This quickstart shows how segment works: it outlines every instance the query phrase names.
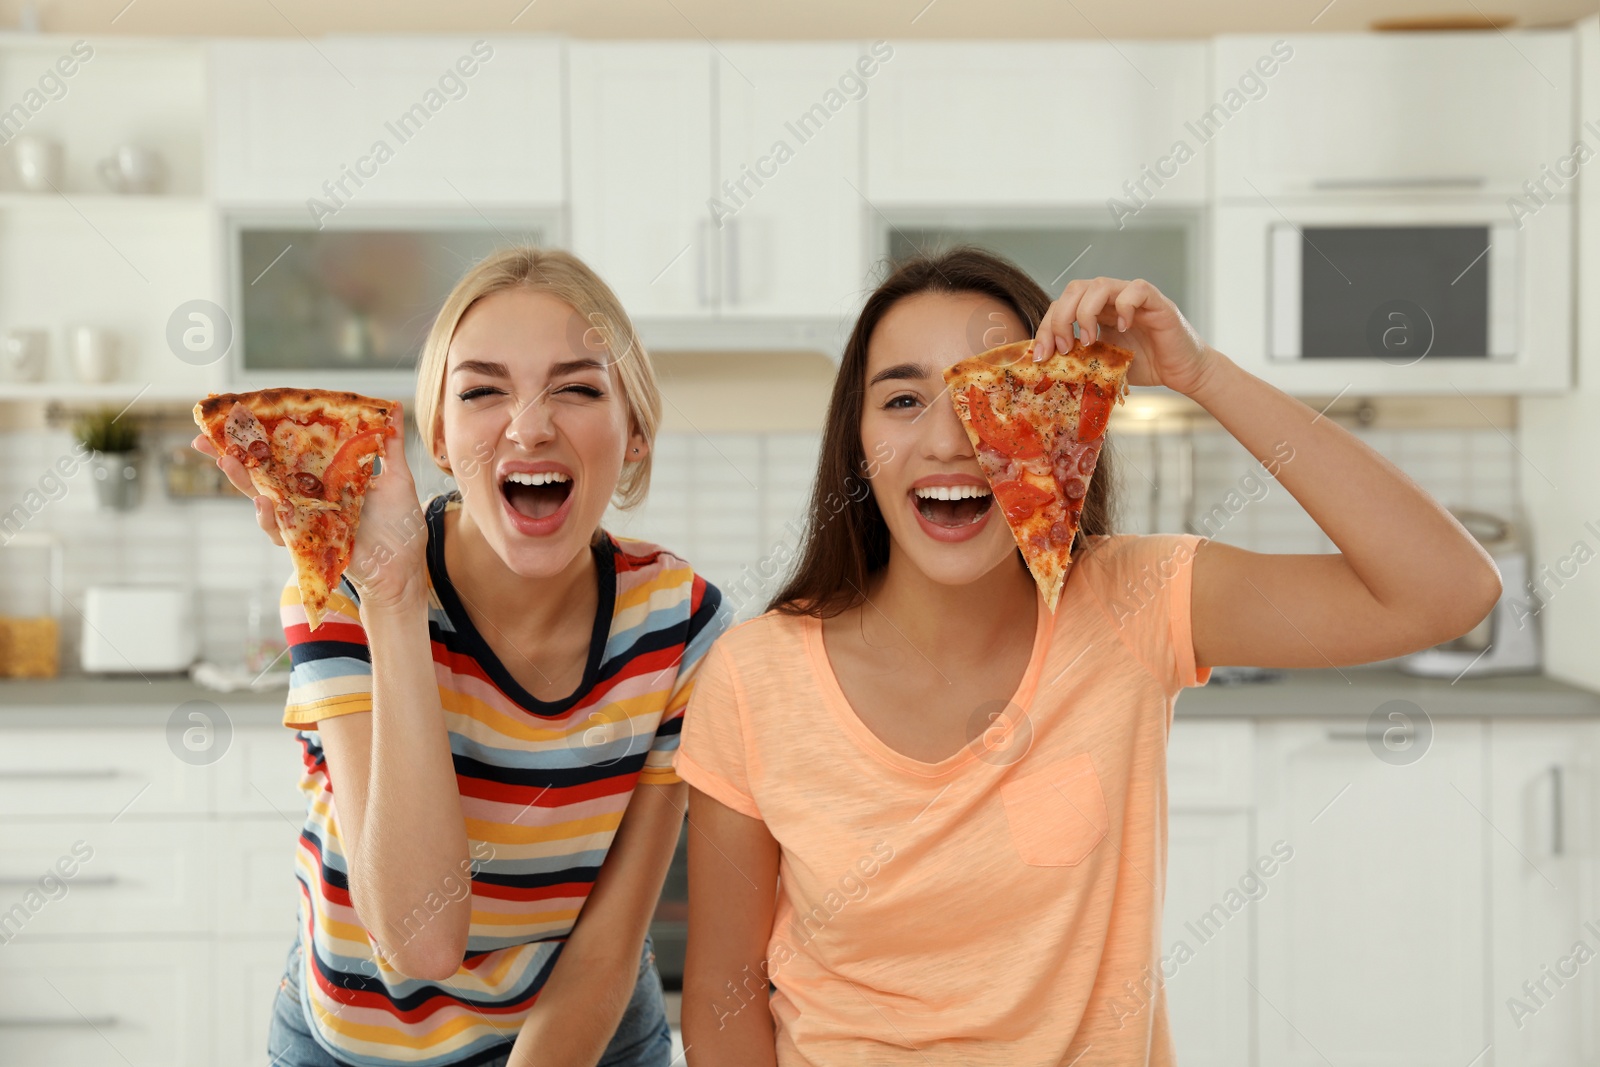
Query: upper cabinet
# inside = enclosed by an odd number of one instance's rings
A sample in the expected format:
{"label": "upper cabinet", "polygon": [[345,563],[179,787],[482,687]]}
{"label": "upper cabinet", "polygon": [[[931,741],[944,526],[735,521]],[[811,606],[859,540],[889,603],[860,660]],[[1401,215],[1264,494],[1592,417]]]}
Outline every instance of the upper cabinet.
{"label": "upper cabinet", "polygon": [[216,197],[226,203],[303,204],[320,223],[350,205],[436,204],[470,212],[484,206],[558,205],[565,200],[560,44],[519,38],[428,38],[225,41],[212,45],[212,136]]}
{"label": "upper cabinet", "polygon": [[734,317],[845,315],[853,312],[865,280],[863,219],[869,210],[861,195],[861,138],[864,104],[893,49],[886,41],[860,47],[853,44],[731,44],[719,46],[725,62],[718,68],[715,224],[723,234],[722,313]]}
{"label": "upper cabinet", "polygon": [[574,43],[569,48],[570,76],[572,201],[569,207],[572,249],[605,278],[634,317],[707,315],[715,308],[715,249],[707,203],[713,184],[713,134],[711,122],[714,53],[703,43]]}
{"label": "upper cabinet", "polygon": [[1172,206],[1201,204],[1206,194],[1205,147],[1187,125],[1206,108],[1206,42],[1089,42],[913,42],[894,45],[868,92],[867,196],[875,206],[966,206],[1104,205],[1114,197],[1136,210],[1153,201]]}
{"label": "upper cabinet", "polygon": [[[1562,30],[1497,33],[1317,34],[1279,41],[1267,36],[1222,37],[1215,41],[1210,115],[1214,139],[1216,195],[1223,199],[1369,190],[1515,194],[1572,151],[1575,70],[1572,33]],[[1276,73],[1270,78],[1252,77],[1262,56],[1275,58]]]}
{"label": "upper cabinet", "polygon": [[869,82],[864,52],[853,45],[625,43],[574,43],[570,49],[572,195],[570,209],[572,247],[611,284],[631,314],[644,319],[838,317],[849,312],[863,277],[860,183],[860,100]]}

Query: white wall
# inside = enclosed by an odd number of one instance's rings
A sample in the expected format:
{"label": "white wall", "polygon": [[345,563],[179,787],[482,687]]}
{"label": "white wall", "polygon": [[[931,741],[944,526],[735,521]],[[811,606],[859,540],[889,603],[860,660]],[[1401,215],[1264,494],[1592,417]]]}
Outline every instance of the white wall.
{"label": "white wall", "polygon": [[[1565,681],[1600,689],[1600,558],[1579,564],[1580,541],[1590,553],[1600,554],[1600,387],[1600,159],[1590,159],[1579,172],[1577,198],[1578,233],[1577,344],[1576,390],[1555,399],[1523,399],[1520,418],[1523,453],[1535,470],[1524,473],[1525,500],[1532,514],[1543,517],[1534,534],[1534,569],[1568,560],[1565,573],[1574,575],[1559,586],[1549,583],[1550,595],[1541,614],[1548,674]],[[1578,110],[1579,122],[1600,126],[1600,15],[1579,23],[1579,75],[1584,76]],[[1583,129],[1584,140],[1591,149],[1600,149],[1600,134]]]}

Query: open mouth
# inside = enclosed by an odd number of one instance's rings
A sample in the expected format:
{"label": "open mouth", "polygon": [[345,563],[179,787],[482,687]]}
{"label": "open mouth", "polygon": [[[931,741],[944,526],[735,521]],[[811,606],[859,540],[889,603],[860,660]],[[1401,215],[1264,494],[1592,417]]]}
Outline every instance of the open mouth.
{"label": "open mouth", "polygon": [[546,519],[556,514],[573,491],[573,482],[570,476],[560,472],[549,471],[534,473],[511,473],[501,484],[501,490],[510,507],[519,514],[531,519]]}
{"label": "open mouth", "polygon": [[971,485],[918,487],[913,490],[915,505],[923,518],[934,525],[954,530],[981,521],[993,504],[993,496],[988,488]]}

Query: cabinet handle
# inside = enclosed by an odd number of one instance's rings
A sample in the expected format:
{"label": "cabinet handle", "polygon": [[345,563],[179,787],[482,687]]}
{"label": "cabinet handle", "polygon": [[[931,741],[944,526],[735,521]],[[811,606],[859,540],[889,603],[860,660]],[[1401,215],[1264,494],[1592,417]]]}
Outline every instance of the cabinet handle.
{"label": "cabinet handle", "polygon": [[1488,184],[1484,176],[1422,176],[1418,177],[1313,179],[1311,185],[1314,190],[1325,191],[1376,189],[1448,188],[1481,188]]}
{"label": "cabinet handle", "polygon": [[[118,878],[114,875],[101,875],[85,877],[73,877],[67,880],[70,885],[74,887],[86,886],[97,887],[105,887],[117,884]],[[0,877],[0,887],[33,887],[39,885],[39,877],[8,877]]]}
{"label": "cabinet handle", "polygon": [[711,219],[703,219],[698,224],[696,242],[697,263],[696,278],[698,304],[703,307],[713,307],[716,297],[713,290],[716,233]]}
{"label": "cabinet handle", "polygon": [[69,768],[44,770],[28,769],[0,770],[0,781],[32,781],[57,779],[62,780],[81,780],[114,778],[119,776],[119,771],[114,768],[82,769]]}
{"label": "cabinet handle", "polygon": [[1333,742],[1344,742],[1357,741],[1364,742],[1369,738],[1365,730],[1351,730],[1331,729],[1326,732],[1326,740]]}
{"label": "cabinet handle", "polygon": [[91,1017],[82,1016],[68,1017],[22,1016],[11,1018],[0,1018],[0,1028],[62,1028],[83,1029],[88,1028],[101,1029],[114,1027],[120,1024],[119,1018],[112,1015]]}
{"label": "cabinet handle", "polygon": [[740,262],[739,258],[740,238],[737,218],[730,218],[727,223],[728,235],[723,247],[726,258],[725,267],[725,288],[728,305],[737,305],[741,300],[739,283],[740,279]]}
{"label": "cabinet handle", "polygon": [[1558,763],[1550,766],[1552,810],[1551,831],[1551,855],[1558,857],[1564,855],[1564,828],[1563,773],[1562,768]]}

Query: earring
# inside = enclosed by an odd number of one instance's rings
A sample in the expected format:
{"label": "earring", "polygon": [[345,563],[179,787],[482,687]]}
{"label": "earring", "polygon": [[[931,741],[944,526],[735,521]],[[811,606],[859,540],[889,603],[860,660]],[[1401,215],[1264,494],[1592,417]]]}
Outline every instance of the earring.
{"label": "earring", "polygon": [[636,454],[640,451],[638,447],[633,447],[632,450],[633,453]]}

